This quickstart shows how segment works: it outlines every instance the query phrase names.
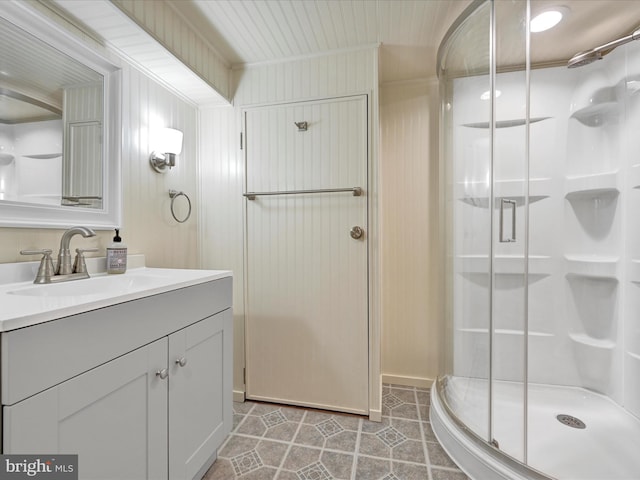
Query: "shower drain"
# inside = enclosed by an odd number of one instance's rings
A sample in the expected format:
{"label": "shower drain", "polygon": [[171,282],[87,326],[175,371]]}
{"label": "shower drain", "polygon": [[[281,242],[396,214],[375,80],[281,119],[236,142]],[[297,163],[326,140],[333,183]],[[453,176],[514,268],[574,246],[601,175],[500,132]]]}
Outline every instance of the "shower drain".
{"label": "shower drain", "polygon": [[586,424],[579,419],[570,415],[564,414],[560,414],[555,418],[563,424],[573,428],[582,429],[586,429]]}

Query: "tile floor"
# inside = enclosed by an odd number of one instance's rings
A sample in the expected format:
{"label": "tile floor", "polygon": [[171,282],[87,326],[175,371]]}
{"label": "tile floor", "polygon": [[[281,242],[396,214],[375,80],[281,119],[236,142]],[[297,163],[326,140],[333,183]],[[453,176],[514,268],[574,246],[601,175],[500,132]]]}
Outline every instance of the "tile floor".
{"label": "tile floor", "polygon": [[443,450],[432,432],[428,417],[429,405],[429,390],[425,389],[392,385],[383,385],[383,418],[381,423],[370,421],[364,417],[300,408],[253,402],[234,403],[234,429],[218,453],[218,459],[205,475],[202,480],[456,480],[469,480]]}

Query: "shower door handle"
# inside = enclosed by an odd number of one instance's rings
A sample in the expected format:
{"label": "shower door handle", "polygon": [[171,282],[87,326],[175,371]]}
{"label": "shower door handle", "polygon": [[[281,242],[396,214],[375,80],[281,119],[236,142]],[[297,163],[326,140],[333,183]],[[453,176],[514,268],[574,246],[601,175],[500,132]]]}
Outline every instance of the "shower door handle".
{"label": "shower door handle", "polygon": [[[516,201],[503,198],[502,197],[500,201],[499,228],[499,242],[503,243],[507,243],[516,242]],[[510,205],[512,209],[511,222],[511,236],[506,238],[505,239],[504,216],[505,205]]]}

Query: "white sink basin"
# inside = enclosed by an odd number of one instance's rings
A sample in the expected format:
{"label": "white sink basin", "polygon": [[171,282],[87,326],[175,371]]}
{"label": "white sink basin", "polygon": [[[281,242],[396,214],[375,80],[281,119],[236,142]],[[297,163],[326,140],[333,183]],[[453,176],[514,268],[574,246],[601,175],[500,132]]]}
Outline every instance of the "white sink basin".
{"label": "white sink basin", "polygon": [[[24,262],[24,264],[10,264],[0,265],[0,331],[7,331],[124,302],[134,300],[231,276],[230,271],[214,270],[173,269],[139,267],[129,269],[125,274],[108,275],[103,271],[99,273],[93,273],[90,278],[50,284],[33,284],[32,281],[2,282],[4,276],[10,279],[17,269],[29,268],[29,277],[34,278],[37,267],[37,262]],[[23,271],[18,277],[24,278]]]}
{"label": "white sink basin", "polygon": [[11,295],[31,296],[40,297],[70,297],[103,295],[108,294],[115,295],[122,294],[163,285],[167,280],[167,276],[144,274],[137,274],[133,275],[121,275],[99,276],[87,279],[75,280],[59,283],[35,285],[25,288],[10,291],[6,292]]}

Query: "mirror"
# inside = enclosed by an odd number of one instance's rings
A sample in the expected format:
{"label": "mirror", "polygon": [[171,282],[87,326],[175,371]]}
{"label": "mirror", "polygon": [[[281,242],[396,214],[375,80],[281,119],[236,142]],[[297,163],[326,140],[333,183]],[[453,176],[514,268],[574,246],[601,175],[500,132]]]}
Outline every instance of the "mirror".
{"label": "mirror", "polygon": [[66,227],[75,223],[96,228],[112,228],[120,224],[119,131],[119,69],[48,19],[22,3],[0,2],[0,225],[27,227]]}

